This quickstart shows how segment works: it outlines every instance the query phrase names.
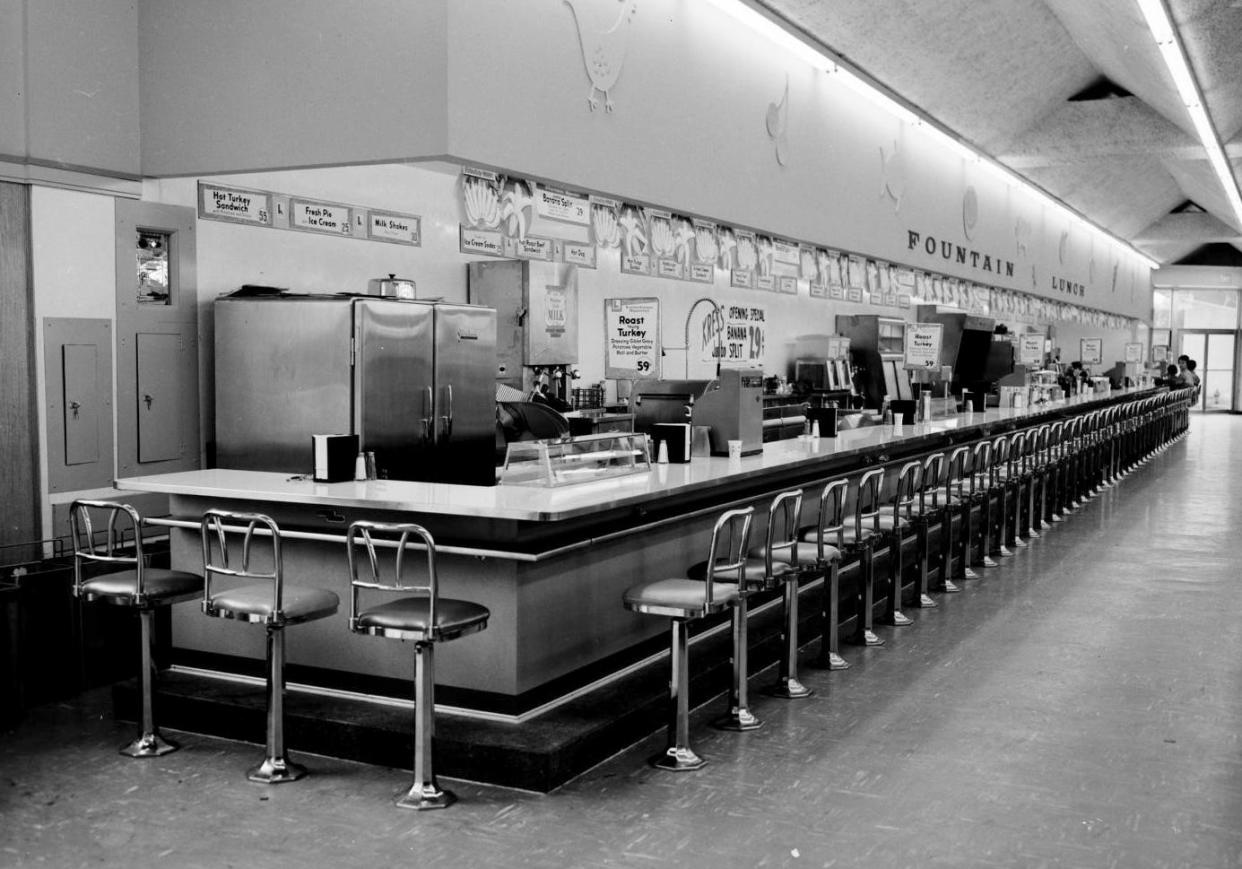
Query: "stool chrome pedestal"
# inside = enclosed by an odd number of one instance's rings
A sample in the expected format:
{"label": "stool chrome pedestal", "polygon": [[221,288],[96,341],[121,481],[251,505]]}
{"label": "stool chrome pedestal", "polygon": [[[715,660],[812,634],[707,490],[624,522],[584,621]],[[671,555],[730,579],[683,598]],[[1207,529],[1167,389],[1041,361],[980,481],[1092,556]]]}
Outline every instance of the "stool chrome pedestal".
{"label": "stool chrome pedestal", "polygon": [[[69,517],[74,556],[74,596],[81,600],[131,608],[138,614],[141,637],[141,731],[137,738],[120,749],[121,754],[135,758],[159,757],[177,750],[179,746],[161,735],[154,721],[153,693],[157,670],[152,656],[154,615],[157,608],[197,598],[202,594],[203,579],[188,572],[148,567],[143,538],[144,520],[132,506],[115,502],[79,499],[71,504]],[[97,538],[96,527],[104,535],[102,540]]]}
{"label": "stool chrome pedestal", "polygon": [[[422,810],[445,808],[457,800],[454,794],[439,787],[433,769],[434,701],[434,659],[435,645],[485,630],[491,612],[485,607],[470,601],[439,597],[435,539],[424,527],[411,523],[384,523],[357,520],[348,528],[347,559],[351,587],[349,629],[356,633],[414,642],[415,667],[414,784],[397,802],[398,807]],[[422,582],[408,580],[404,557],[409,550],[420,550],[426,555]],[[358,550],[366,553],[369,571],[360,575]],[[385,601],[362,608],[360,602],[363,594]],[[382,559],[377,551],[383,546],[392,551],[392,558]],[[390,571],[381,567],[389,560],[393,563]]]}
{"label": "stool chrome pedestal", "polygon": [[[266,758],[248,773],[249,780],[266,784],[278,784],[297,780],[306,774],[305,768],[288,760],[284,737],[284,685],[285,627],[335,615],[340,600],[333,591],[302,586],[285,586],[280,531],[274,520],[263,514],[209,509],[204,513],[200,525],[204,578],[202,609],[205,615],[263,625],[266,631],[267,663],[267,701]],[[234,568],[230,550],[235,548],[240,541],[240,566]],[[248,583],[219,589],[220,581]],[[268,569],[251,566],[262,559]],[[261,559],[255,557],[260,548],[265,553]]]}
{"label": "stool chrome pedestal", "polygon": [[[633,585],[623,593],[623,606],[634,612],[671,618],[671,663],[668,744],[664,752],[650,760],[658,768],[676,772],[696,770],[706,762],[694,752],[689,743],[688,623],[732,606],[736,615],[748,594],[746,577],[747,551],[753,508],[725,511],[716,521],[701,579],[671,578]],[[746,622],[744,618],[734,621],[734,682],[730,699],[730,712],[726,720],[739,730],[755,729],[760,723],[746,708],[745,677]],[[736,656],[739,646],[743,653],[740,661]]]}

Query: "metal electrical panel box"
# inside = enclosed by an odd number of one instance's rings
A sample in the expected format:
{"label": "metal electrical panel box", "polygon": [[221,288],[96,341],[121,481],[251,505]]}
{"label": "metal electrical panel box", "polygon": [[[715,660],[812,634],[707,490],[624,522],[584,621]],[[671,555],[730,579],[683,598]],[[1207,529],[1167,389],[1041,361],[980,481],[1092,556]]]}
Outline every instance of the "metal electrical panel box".
{"label": "metal electrical panel box", "polygon": [[182,426],[183,414],[181,408],[184,390],[179,382],[180,356],[184,351],[182,336],[175,332],[137,332],[136,336],[137,370],[137,446],[139,463],[155,462],[181,458],[186,448]]}
{"label": "metal electrical panel box", "polygon": [[109,320],[78,318],[46,318],[44,322],[44,349],[48,443],[48,487],[50,492],[74,491],[109,486],[114,478],[112,407],[112,329]]}
{"label": "metal electrical panel box", "polygon": [[523,389],[523,366],[573,365],[578,362],[578,299],[577,266],[525,260],[498,260],[472,263],[468,266],[468,296],[470,303],[495,308],[497,312],[496,379]]}

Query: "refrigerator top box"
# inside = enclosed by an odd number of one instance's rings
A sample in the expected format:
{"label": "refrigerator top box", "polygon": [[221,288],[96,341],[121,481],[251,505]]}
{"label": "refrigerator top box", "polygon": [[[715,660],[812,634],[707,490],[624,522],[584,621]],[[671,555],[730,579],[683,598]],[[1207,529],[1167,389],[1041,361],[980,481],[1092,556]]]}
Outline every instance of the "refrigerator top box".
{"label": "refrigerator top box", "polygon": [[216,463],[218,467],[303,473],[311,470],[310,435],[327,431],[358,435],[359,449],[376,453],[377,474],[382,478],[494,486],[495,402],[494,398],[495,310],[486,307],[359,296],[313,296],[225,297],[215,303]]}

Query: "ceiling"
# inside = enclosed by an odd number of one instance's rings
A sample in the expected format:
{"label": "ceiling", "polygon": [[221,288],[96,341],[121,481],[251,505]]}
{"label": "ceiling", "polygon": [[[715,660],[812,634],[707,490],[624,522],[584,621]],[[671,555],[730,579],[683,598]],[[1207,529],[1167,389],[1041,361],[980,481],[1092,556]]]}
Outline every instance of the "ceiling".
{"label": "ceiling", "polygon": [[[763,5],[972,144],[1159,262],[1242,266],[1242,227],[1231,210],[1135,0],[759,0]],[[1242,0],[1167,0],[1207,106],[1237,176],[1242,155]]]}

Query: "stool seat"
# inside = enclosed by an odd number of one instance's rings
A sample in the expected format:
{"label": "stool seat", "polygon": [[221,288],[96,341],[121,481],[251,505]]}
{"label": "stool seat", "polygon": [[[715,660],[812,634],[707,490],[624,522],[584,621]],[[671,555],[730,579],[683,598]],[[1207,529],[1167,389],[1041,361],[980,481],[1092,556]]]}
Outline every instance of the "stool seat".
{"label": "stool seat", "polygon": [[[785,545],[774,549],[771,555],[775,572],[777,564],[790,565],[799,570],[810,568],[815,565],[815,558],[813,554],[808,559],[807,553],[812,551],[803,547],[796,562],[791,559],[791,549]],[[767,557],[767,546],[758,546],[748,551],[748,559],[756,559],[762,561]]]}
{"label": "stool seat", "polygon": [[165,605],[195,598],[202,594],[203,580],[200,576],[177,570],[146,568],[143,572],[143,584],[142,601],[137,598],[138,577],[136,571],[130,570],[100,575],[81,582],[78,595],[87,600],[125,606]]}
{"label": "stool seat", "polygon": [[[799,532],[799,538],[800,542],[811,544],[816,544],[818,540],[818,536],[819,532],[816,528],[812,527]],[[825,542],[824,547],[825,556],[826,560],[839,559],[842,557],[841,549]]]}
{"label": "stool seat", "polygon": [[[239,586],[213,594],[204,605],[205,614],[253,622],[268,621],[273,617],[273,591],[270,583],[255,585]],[[280,624],[292,624],[322,618],[334,614],[339,606],[339,596],[333,592],[320,588],[285,586],[283,589]]]}
{"label": "stool seat", "polygon": [[[787,563],[774,560],[771,575],[767,574],[767,566],[764,558],[747,556],[743,568],[743,574],[747,584],[763,588],[774,588],[776,583],[789,573],[795,572],[796,568]],[[719,568],[715,571],[715,578],[717,582],[737,584],[737,566],[725,569]],[[686,570],[689,578],[701,584],[706,576],[707,562],[698,562]]]}
{"label": "stool seat", "polygon": [[188,572],[148,567],[144,546],[146,521],[131,505],[110,501],[79,499],[70,504],[69,518],[70,536],[73,548],[73,594],[78,600],[128,607],[136,614],[141,632],[140,701],[141,732],[138,737],[121,749],[121,754],[134,758],[160,757],[176,750],[177,744],[163,738],[155,724],[153,694],[158,668],[153,656],[156,608],[203,596],[204,579]]}
{"label": "stool seat", "polygon": [[357,630],[377,635],[400,639],[423,639],[444,640],[453,639],[485,628],[490,614],[486,607],[469,601],[439,597],[436,602],[435,625],[429,624],[429,599],[425,597],[407,597],[390,601],[358,613],[355,622]]}
{"label": "stool seat", "polygon": [[708,614],[720,611],[737,599],[738,593],[736,583],[714,587],[711,606],[707,606],[705,582],[701,579],[670,578],[632,586],[623,593],[623,605],[627,608],[638,612],[684,619],[698,618]]}

